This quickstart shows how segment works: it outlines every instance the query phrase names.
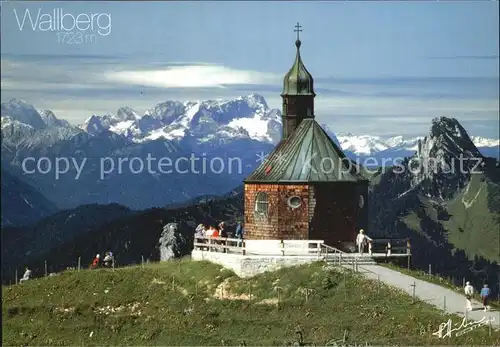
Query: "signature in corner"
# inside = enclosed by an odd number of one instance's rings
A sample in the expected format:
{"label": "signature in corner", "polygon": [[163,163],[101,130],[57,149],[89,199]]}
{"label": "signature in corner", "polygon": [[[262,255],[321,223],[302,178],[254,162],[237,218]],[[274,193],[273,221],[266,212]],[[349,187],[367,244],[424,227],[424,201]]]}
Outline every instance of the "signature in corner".
{"label": "signature in corner", "polygon": [[496,321],[494,317],[488,318],[484,316],[481,320],[477,321],[472,321],[468,323],[466,318],[463,319],[460,325],[457,323],[454,324],[455,328],[452,328],[452,321],[450,318],[446,323],[441,323],[438,331],[432,334],[433,336],[437,336],[440,338],[448,337],[452,337],[452,333],[456,332],[455,336],[457,337],[465,334],[469,332],[482,325],[486,325],[490,322]]}

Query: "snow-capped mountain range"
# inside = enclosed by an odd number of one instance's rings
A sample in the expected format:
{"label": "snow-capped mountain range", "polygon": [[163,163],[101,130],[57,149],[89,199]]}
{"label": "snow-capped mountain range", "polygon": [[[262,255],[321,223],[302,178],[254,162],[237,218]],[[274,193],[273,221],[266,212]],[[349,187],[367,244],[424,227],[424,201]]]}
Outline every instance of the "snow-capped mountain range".
{"label": "snow-capped mountain range", "polygon": [[[135,111],[128,107],[121,107],[114,115],[108,114],[102,116],[92,115],[79,127],[90,134],[94,134],[106,130],[123,135],[134,142],[138,143],[161,138],[169,140],[181,140],[189,136],[195,138],[199,144],[215,140],[220,141],[233,138],[251,139],[256,141],[277,144],[280,138],[282,120],[280,111],[276,109],[270,109],[262,96],[255,94],[251,94],[234,100],[217,100],[181,102],[177,101],[168,101],[158,104],[141,116]],[[325,129],[344,150],[359,156],[367,156],[388,150],[395,151],[403,150],[413,152],[417,150],[418,141],[422,140],[424,136],[408,138],[402,136],[386,137],[367,135],[355,135],[351,133],[335,135],[333,131],[326,125],[322,124]],[[500,139],[492,139],[471,135],[471,139],[477,147],[494,148],[500,145]]]}
{"label": "snow-capped mountain range", "polygon": [[[417,151],[418,145],[418,141],[424,139],[424,136],[403,139],[403,136],[385,137],[366,135],[354,135],[350,133],[345,134],[339,134],[336,136],[343,150],[352,152],[357,155],[371,155],[381,151],[402,149],[410,151]],[[500,140],[491,139],[478,136],[469,136],[477,148],[494,148],[500,146]]]}
{"label": "snow-capped mountain range", "polygon": [[[166,101],[156,105],[141,115],[130,107],[125,106],[118,109],[114,114],[92,115],[78,128],[91,135],[109,131],[122,136],[135,143],[142,143],[163,138],[174,142],[187,141],[193,144],[211,144],[232,142],[236,139],[244,139],[273,144],[279,143],[282,122],[280,110],[269,108],[264,98],[256,93],[232,100],[178,101]],[[367,156],[390,152],[401,154],[413,153],[417,150],[418,140],[423,140],[424,136],[408,138],[402,136],[388,137],[335,133],[327,125],[321,124],[344,151],[357,156]],[[37,129],[48,127],[70,127],[66,120],[60,120],[49,110],[37,110],[32,106],[14,98],[10,102],[2,104],[2,128],[14,120]],[[499,139],[493,139],[476,136],[470,136],[473,143],[481,150],[486,150],[488,155],[498,157]]]}
{"label": "snow-capped mountain range", "polygon": [[198,143],[231,138],[246,138],[264,142],[274,143],[279,140],[281,125],[281,114],[279,110],[270,109],[262,96],[255,94],[251,94],[234,100],[181,101],[167,101],[156,105],[141,116],[135,111],[128,107],[122,107],[114,114],[106,114],[102,116],[92,115],[80,128],[92,135],[107,130],[122,135],[137,143],[163,138],[168,140],[179,141],[188,137],[194,137]]}

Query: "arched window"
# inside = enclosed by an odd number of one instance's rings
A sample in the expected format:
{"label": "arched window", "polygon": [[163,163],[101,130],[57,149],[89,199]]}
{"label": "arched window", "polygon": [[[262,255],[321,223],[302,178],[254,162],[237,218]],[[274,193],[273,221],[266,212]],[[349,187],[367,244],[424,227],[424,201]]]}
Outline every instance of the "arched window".
{"label": "arched window", "polygon": [[255,215],[258,217],[267,217],[268,215],[268,205],[269,205],[267,193],[263,192],[258,192],[256,197],[255,206]]}

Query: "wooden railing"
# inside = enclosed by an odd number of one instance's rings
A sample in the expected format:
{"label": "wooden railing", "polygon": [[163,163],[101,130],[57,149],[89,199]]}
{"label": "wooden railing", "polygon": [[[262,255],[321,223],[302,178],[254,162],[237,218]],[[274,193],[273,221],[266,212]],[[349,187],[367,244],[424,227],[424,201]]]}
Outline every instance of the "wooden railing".
{"label": "wooden railing", "polygon": [[210,237],[195,236],[194,241],[194,249],[207,251],[212,252],[237,253],[241,254],[245,254],[245,249],[244,240],[236,238]]}
{"label": "wooden railing", "polygon": [[321,258],[323,241],[321,240],[295,240],[291,242],[298,242],[299,247],[293,247],[290,243],[287,247],[287,240],[250,240],[250,242],[268,241],[277,243],[278,247],[259,251],[254,245],[253,247],[246,243],[249,241],[235,238],[209,237],[195,236],[194,241],[194,249],[212,252],[218,252],[248,255],[254,254],[265,255],[270,255],[274,256],[279,255],[283,256],[292,255],[316,255]]}
{"label": "wooden railing", "polygon": [[[198,250],[202,250],[210,252],[218,252],[242,254],[242,255],[253,254],[286,255],[316,254],[318,258],[323,257],[327,258],[331,256],[341,264],[349,264],[353,262],[352,255],[358,252],[352,253],[346,252],[334,247],[326,245],[321,240],[303,240],[302,251],[298,251],[299,248],[287,246],[286,240],[281,240],[280,246],[274,251],[259,252],[254,246],[252,247],[246,245],[247,240],[235,238],[211,237],[196,236],[194,240],[194,248]],[[372,253],[383,253],[387,256],[394,254],[406,254],[411,255],[411,247],[409,239],[371,239],[372,248],[367,247],[364,253],[368,255]],[[280,242],[277,240],[267,240],[271,242]],[[258,242],[258,240],[249,240],[252,241]],[[297,240],[300,246],[301,241]]]}
{"label": "wooden railing", "polygon": [[406,254],[411,255],[411,244],[409,238],[404,238],[402,239],[372,239],[371,242],[372,246],[371,247],[371,251],[369,247],[367,252],[378,253],[384,253],[388,256],[395,254]]}
{"label": "wooden railing", "polygon": [[[389,257],[393,254],[404,254],[411,255],[411,246],[410,241],[407,237],[406,239],[371,239],[372,248],[368,247],[366,248],[364,253],[367,255],[371,255],[374,253],[382,253]],[[334,247],[323,244],[321,246],[321,253],[325,260],[326,261],[333,260],[333,264],[344,265],[352,265],[356,270],[358,267],[356,254],[359,252],[346,252]]]}

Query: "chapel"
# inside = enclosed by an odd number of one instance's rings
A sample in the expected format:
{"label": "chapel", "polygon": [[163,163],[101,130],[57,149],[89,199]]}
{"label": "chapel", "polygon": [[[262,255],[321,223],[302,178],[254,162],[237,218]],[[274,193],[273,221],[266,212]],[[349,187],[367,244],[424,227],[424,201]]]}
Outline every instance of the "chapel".
{"label": "chapel", "polygon": [[359,167],[346,156],[315,119],[314,108],[314,80],[302,61],[300,52],[301,44],[300,38],[301,26],[297,23],[294,29],[297,33],[295,62],[284,78],[282,94],[282,138],[275,148],[254,172],[244,180],[244,205],[245,239],[256,240],[275,239],[288,240],[324,240],[325,244],[347,250],[353,245],[358,229],[368,230],[368,181],[362,174]]}

